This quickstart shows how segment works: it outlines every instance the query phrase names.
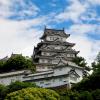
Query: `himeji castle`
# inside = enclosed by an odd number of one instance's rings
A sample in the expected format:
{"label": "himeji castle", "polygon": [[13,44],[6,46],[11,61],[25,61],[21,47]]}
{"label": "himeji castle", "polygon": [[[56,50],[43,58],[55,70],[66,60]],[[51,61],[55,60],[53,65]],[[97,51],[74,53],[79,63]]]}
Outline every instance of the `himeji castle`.
{"label": "himeji castle", "polygon": [[75,47],[75,43],[70,43],[66,41],[70,34],[66,34],[64,30],[65,29],[60,30],[54,29],[49,29],[45,28],[44,31],[44,32],[40,39],[41,39],[41,42],[36,45],[38,46],[34,47],[33,54],[32,59],[33,57],[33,61],[36,66],[36,73],[34,73],[34,74],[27,70],[12,72],[7,73],[3,74],[0,74],[0,83],[3,84],[7,85],[11,83],[12,82],[19,80],[20,81],[31,82],[35,82],[36,84],[37,85],[44,88],[49,88],[56,87],[67,86],[69,89],[71,86],[71,85],[81,81],[83,77],[83,75],[84,69],[81,67],[75,64],[72,60],[76,57],[79,52],[80,51],[75,51],[73,48],[74,45]]}
{"label": "himeji castle", "polygon": [[61,67],[61,65],[65,66],[68,65],[73,64],[72,61],[72,59],[76,57],[79,52],[80,51],[76,51],[71,48],[76,44],[74,43],[70,43],[66,41],[67,39],[70,35],[71,34],[66,34],[64,30],[48,29],[45,28],[44,33],[41,37],[40,40],[41,38],[41,42],[37,44],[37,47],[34,47],[33,58],[33,60],[36,65],[37,71],[43,71],[51,69],[56,67],[60,65]]}

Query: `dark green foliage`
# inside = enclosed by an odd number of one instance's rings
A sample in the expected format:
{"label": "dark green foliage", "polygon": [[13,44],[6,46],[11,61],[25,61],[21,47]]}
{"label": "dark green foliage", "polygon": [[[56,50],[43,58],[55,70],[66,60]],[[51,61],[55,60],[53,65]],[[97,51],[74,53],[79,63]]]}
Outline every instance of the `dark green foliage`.
{"label": "dark green foliage", "polygon": [[92,63],[93,70],[93,74],[100,74],[100,52],[99,52],[96,58],[96,61]]}
{"label": "dark green foliage", "polygon": [[1,85],[0,86],[0,100],[4,100],[5,96],[9,93],[19,90],[23,89],[24,88],[33,87],[37,87],[35,83],[23,82],[15,81],[17,82],[14,82],[7,86]]}
{"label": "dark green foliage", "polygon": [[93,70],[93,74],[100,74],[100,62],[93,62],[92,64]]}
{"label": "dark green foliage", "polygon": [[85,59],[82,57],[75,57],[73,60],[73,62],[77,64],[78,66],[82,67],[86,67],[87,64]]}
{"label": "dark green foliage", "polygon": [[92,92],[93,100],[100,100],[100,89],[98,89]]}
{"label": "dark green foliage", "polygon": [[6,99],[4,100],[60,100],[60,98],[58,94],[54,91],[49,89],[39,88],[25,88],[27,89],[18,90],[20,91],[13,92],[7,95]]}
{"label": "dark green foliage", "polygon": [[[92,63],[93,71],[92,75],[91,75],[88,77],[84,79],[79,83],[75,85],[72,89],[72,90],[83,91],[89,91],[93,90],[100,89],[100,65],[99,58],[100,56],[97,57],[98,58],[97,61]],[[100,53],[98,54],[100,55]]]}
{"label": "dark green foliage", "polygon": [[8,87],[4,86],[5,85],[0,84],[0,100],[4,100],[4,98],[8,92]]}
{"label": "dark green foliage", "polygon": [[66,91],[66,97],[69,97],[70,99],[71,100],[78,100],[79,96],[79,93],[77,91],[73,91],[69,90],[70,91]]}
{"label": "dark green foliage", "polygon": [[9,86],[8,84],[9,92],[12,92],[23,89],[23,88],[32,87],[39,87],[35,85],[37,84],[34,83],[26,82],[15,81],[17,82],[12,82]]}
{"label": "dark green foliage", "polygon": [[80,92],[79,100],[93,100],[93,98],[91,92],[85,91],[81,93]]}
{"label": "dark green foliage", "polygon": [[77,83],[74,87],[73,85],[72,90],[83,91],[89,91],[97,89],[100,89],[100,75],[96,74],[98,75],[92,75],[88,77],[88,78],[83,80],[79,83]]}
{"label": "dark green foliage", "polygon": [[99,64],[100,62],[100,52],[99,52],[96,58],[96,60]]}
{"label": "dark green foliage", "polygon": [[31,58],[25,58],[24,56],[20,55],[13,55],[15,56],[11,56],[7,61],[2,61],[1,59],[0,64],[0,72],[7,72],[15,70],[29,69],[31,69],[34,73],[35,69],[35,66],[32,61]]}
{"label": "dark green foliage", "polygon": [[0,73],[4,71],[5,67],[4,69],[5,65],[6,62],[2,60],[0,60]]}

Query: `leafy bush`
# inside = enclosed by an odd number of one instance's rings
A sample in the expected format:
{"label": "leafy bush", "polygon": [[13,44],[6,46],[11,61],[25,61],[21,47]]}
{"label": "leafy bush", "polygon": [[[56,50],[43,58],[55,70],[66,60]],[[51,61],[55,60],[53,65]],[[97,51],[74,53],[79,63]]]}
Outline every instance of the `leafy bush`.
{"label": "leafy bush", "polygon": [[18,90],[20,91],[13,92],[7,95],[6,99],[4,100],[60,100],[60,98],[58,94],[54,91],[49,89],[39,88],[25,88],[27,89]]}
{"label": "leafy bush", "polygon": [[24,88],[33,87],[37,87],[35,83],[23,82],[15,81],[17,82],[14,82],[7,86],[1,85],[0,86],[0,100],[4,100],[5,96],[9,93],[19,90],[23,89]]}
{"label": "leafy bush", "polygon": [[85,91],[81,93],[80,94],[79,100],[93,100],[93,98],[91,92]]}
{"label": "leafy bush", "polygon": [[4,86],[5,85],[0,84],[0,100],[4,100],[3,99],[6,95],[8,92],[8,87]]}
{"label": "leafy bush", "polygon": [[15,81],[17,82],[12,82],[9,86],[8,84],[9,92],[12,92],[23,89],[23,88],[32,87],[39,87],[35,85],[37,84],[34,83],[26,82]]}

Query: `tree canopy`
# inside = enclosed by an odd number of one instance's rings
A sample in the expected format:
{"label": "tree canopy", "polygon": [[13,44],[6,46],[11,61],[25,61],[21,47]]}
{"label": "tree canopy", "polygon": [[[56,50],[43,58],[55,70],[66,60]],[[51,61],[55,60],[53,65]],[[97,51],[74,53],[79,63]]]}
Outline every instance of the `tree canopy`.
{"label": "tree canopy", "polygon": [[13,55],[15,56],[12,55],[9,59],[5,61],[1,60],[0,61],[0,72],[6,72],[16,70],[29,69],[31,69],[34,73],[35,69],[35,65],[33,63],[31,58],[27,58],[21,55]]}
{"label": "tree canopy", "polygon": [[60,100],[60,98],[58,94],[54,91],[49,89],[39,88],[25,88],[27,89],[18,90],[20,91],[13,92],[7,95],[6,99],[4,100]]}
{"label": "tree canopy", "polygon": [[9,85],[5,86],[1,84],[0,85],[0,100],[5,100],[3,99],[7,96],[6,95],[12,92],[20,90],[25,88],[32,87],[38,87],[35,83],[25,82],[15,81],[17,82],[13,82]]}
{"label": "tree canopy", "polygon": [[99,85],[100,81],[100,65],[99,58],[100,60],[99,56],[100,58],[100,54],[99,52],[96,58],[96,61],[92,63],[93,71],[93,73],[85,79],[84,79],[79,83],[78,83],[71,89],[74,89],[78,91],[83,91],[88,90],[89,91],[97,89],[100,89],[100,83]]}
{"label": "tree canopy", "polygon": [[86,67],[87,65],[86,60],[82,57],[80,57],[78,56],[74,58],[73,61],[75,63],[79,66],[82,67]]}

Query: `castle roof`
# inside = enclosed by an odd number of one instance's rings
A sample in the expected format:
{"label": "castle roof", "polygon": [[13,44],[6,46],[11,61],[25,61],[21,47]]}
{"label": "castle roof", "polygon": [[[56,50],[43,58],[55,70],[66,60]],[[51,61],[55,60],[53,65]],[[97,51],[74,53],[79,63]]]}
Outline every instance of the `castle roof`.
{"label": "castle roof", "polygon": [[64,37],[69,37],[70,35],[71,34],[66,34],[64,31],[64,29],[60,30],[54,29],[49,29],[45,28],[44,33],[41,37],[40,39],[42,39],[46,36],[52,36],[56,35]]}
{"label": "castle roof", "polygon": [[71,53],[78,54],[79,52],[80,51],[70,50],[66,50],[68,51],[64,50],[60,50],[56,49],[58,50],[54,49],[56,50],[48,49],[50,50],[43,49],[39,49],[42,51],[46,52],[50,52],[63,53]]}
{"label": "castle roof", "polygon": [[53,45],[51,44],[56,45],[70,46],[74,46],[76,44],[74,43],[66,42],[54,41],[56,42],[52,41],[48,42],[50,41],[40,41],[42,42],[38,43],[38,46],[45,44]]}

